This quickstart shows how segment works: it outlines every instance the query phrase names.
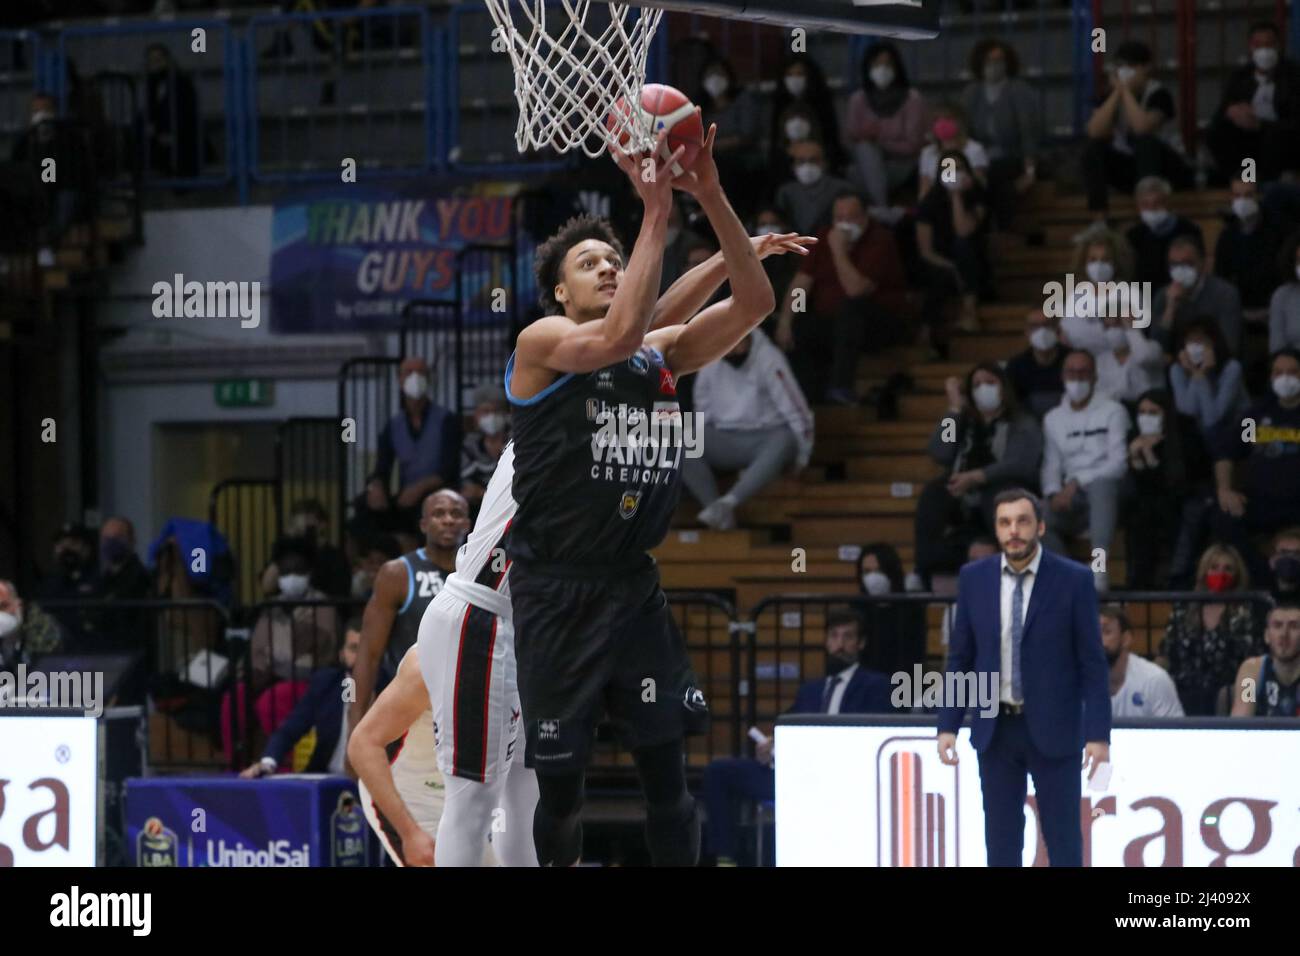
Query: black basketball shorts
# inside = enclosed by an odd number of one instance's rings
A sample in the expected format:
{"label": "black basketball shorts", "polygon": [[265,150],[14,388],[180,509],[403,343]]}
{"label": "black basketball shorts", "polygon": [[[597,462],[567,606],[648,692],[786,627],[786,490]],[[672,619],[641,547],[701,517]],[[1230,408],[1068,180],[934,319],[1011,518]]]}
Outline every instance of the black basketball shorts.
{"label": "black basketball shorts", "polygon": [[518,682],[530,763],[539,773],[569,771],[585,767],[596,726],[606,714],[628,750],[664,743],[697,731],[697,718],[708,709],[695,683],[682,637],[673,619],[653,562],[627,574],[606,571],[594,576],[514,563],[510,572]]}

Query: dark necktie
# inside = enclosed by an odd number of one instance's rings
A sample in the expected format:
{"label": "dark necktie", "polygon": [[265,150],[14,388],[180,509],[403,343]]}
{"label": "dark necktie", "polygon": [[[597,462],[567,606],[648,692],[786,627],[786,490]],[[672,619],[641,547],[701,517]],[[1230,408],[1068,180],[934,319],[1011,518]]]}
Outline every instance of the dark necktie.
{"label": "dark necktie", "polygon": [[1011,617],[1012,651],[1012,696],[1015,701],[1023,701],[1021,654],[1024,626],[1023,620],[1024,602],[1023,584],[1029,569],[1018,573],[1009,570],[1016,579],[1015,587],[1012,598]]}
{"label": "dark necktie", "polygon": [[821,708],[821,713],[829,713],[831,703],[835,690],[842,678],[838,674],[828,678],[826,687],[822,701]]}

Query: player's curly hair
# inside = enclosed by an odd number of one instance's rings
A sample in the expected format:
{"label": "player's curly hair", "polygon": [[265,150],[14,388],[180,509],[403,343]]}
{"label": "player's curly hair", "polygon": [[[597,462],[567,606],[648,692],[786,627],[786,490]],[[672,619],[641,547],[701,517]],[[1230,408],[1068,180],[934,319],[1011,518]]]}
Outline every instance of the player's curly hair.
{"label": "player's curly hair", "polygon": [[539,245],[536,251],[534,271],[538,287],[538,300],[546,314],[563,314],[564,310],[554,296],[554,288],[561,279],[562,266],[566,255],[573,246],[587,239],[596,239],[606,242],[623,258],[624,254],[622,245],[608,220],[589,214],[583,214],[571,218],[561,226],[559,230]]}

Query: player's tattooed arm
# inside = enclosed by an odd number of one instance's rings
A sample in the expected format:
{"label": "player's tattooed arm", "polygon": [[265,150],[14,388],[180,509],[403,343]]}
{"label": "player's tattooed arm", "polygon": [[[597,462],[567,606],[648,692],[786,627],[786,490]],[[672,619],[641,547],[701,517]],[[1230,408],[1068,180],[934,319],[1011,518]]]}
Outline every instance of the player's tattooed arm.
{"label": "player's tattooed arm", "polygon": [[[412,649],[405,656],[394,680],[379,696],[352,733],[347,748],[348,760],[366,786],[379,809],[401,835],[404,852],[414,846],[423,832],[402,799],[394,783],[386,749],[388,743],[402,737],[430,706],[427,692]],[[407,865],[433,865],[432,857],[420,859],[417,854],[409,854]]]}
{"label": "player's tattooed arm", "polygon": [[[720,251],[679,277],[658,300],[650,329],[654,330],[680,324],[695,316],[728,277],[723,255]],[[749,237],[760,261],[771,255],[790,253],[808,255],[810,246],[818,241],[814,236],[799,236],[797,232]]]}
{"label": "player's tattooed arm", "polygon": [[385,563],[377,574],[373,591],[363,613],[361,640],[356,662],[353,669],[356,696],[349,709],[349,727],[357,727],[371,702],[380,662],[387,647],[398,611],[406,601],[409,584],[407,568],[403,560],[395,559]]}

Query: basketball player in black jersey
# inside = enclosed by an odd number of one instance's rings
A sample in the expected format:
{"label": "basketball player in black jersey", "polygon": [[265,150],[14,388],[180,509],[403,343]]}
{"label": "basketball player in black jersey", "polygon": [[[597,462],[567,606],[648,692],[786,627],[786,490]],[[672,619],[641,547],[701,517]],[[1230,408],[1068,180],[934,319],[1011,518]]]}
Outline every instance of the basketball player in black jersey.
{"label": "basketball player in black jersey", "polygon": [[[655,865],[694,865],[699,853],[699,816],[685,786],[683,736],[705,702],[692,685],[689,662],[648,551],[662,542],[679,495],[682,443],[644,441],[648,427],[681,422],[675,379],[719,359],[774,310],[774,295],[756,250],[721,189],[711,151],[717,127],[712,127],[692,171],[672,180],[677,154],[643,177],[645,155],[615,156],[645,206],[632,257],[625,264],[619,242],[606,221],[579,216],[538,248],[536,268],[544,305],[552,312],[522,331],[505,375],[517,452],[513,492],[519,508],[508,539],[519,687],[529,753],[538,775],[540,795],[533,826],[541,865],[571,865],[580,857],[584,772],[594,726],[606,711],[635,760],[647,806],[647,840]],[[690,305],[690,322],[662,328],[666,303],[657,299],[672,188],[695,195],[721,244],[723,274]],[[695,314],[725,277],[732,296]],[[781,236],[791,252],[815,239]]]}
{"label": "basketball player in black jersey", "polygon": [[364,610],[361,646],[353,672],[356,696],[349,709],[349,727],[356,727],[370,705],[377,690],[381,690],[395,674],[403,656],[416,641],[420,622],[425,610],[455,567],[456,552],[470,528],[468,503],[464,497],[451,489],[442,489],[427,496],[422,503],[420,528],[425,538],[424,546],[385,563],[377,574],[372,595]]}
{"label": "basketball player in black jersey", "polygon": [[1246,659],[1239,668],[1230,716],[1300,717],[1300,602],[1284,601],[1271,608],[1266,620],[1265,638],[1268,648],[1267,654]]}

